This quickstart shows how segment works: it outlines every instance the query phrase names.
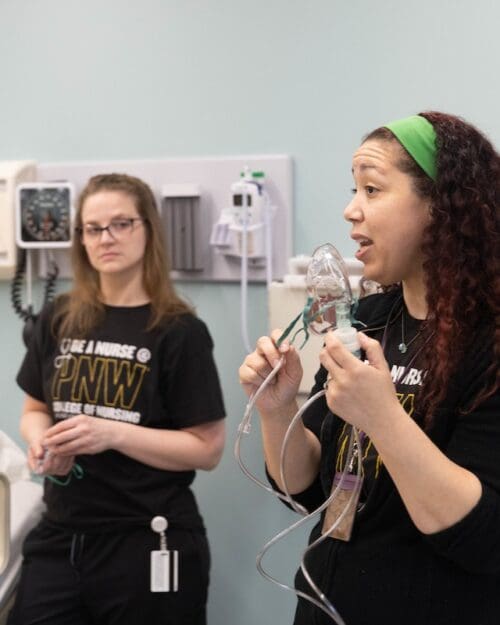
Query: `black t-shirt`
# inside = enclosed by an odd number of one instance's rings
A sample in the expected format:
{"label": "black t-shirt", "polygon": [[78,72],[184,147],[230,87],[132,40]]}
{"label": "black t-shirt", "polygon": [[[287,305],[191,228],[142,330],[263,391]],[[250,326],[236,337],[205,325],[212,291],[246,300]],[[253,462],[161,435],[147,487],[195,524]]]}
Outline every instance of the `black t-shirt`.
{"label": "black t-shirt", "polygon": [[[494,361],[493,339],[494,333],[490,318],[477,327],[476,340],[463,356],[460,368],[449,381],[445,399],[435,410],[432,423],[426,430],[428,436],[449,459],[475,474],[482,483],[481,500],[464,518],[450,527],[430,535],[423,534],[414,525],[389,473],[372,448],[372,464],[364,467],[368,487],[364,504],[356,517],[350,542],[328,538],[309,554],[307,562],[309,572],[321,590],[334,604],[347,623],[370,625],[377,623],[419,625],[425,624],[440,625],[496,625],[498,621],[500,570],[500,473],[498,459],[500,444],[500,395],[497,391],[472,408],[472,404],[491,377],[491,365]],[[401,319],[397,314],[402,302],[401,289],[387,293],[372,295],[360,301],[357,318],[368,326],[363,331],[380,342],[387,324],[384,354],[389,364],[400,401],[410,415],[422,426],[418,398],[423,375],[418,357],[410,363],[420,340],[435,340],[422,332],[404,355],[397,347],[402,342]],[[320,474],[307,490],[293,497],[310,511],[316,509],[330,493],[339,450],[339,434],[345,424],[329,411],[322,397],[304,413],[304,423],[318,438],[322,444]],[[331,622],[328,618],[307,602],[300,599],[294,625]],[[327,372],[322,366],[317,374],[311,396],[323,387]],[[296,587],[307,593],[311,591],[300,570],[296,578]],[[405,331],[405,340],[408,344],[418,327],[417,321]],[[316,541],[321,532],[322,518],[311,532],[310,542]]]}
{"label": "black t-shirt", "polygon": [[[213,344],[205,324],[193,315],[186,314],[153,330],[147,330],[151,306],[127,307],[105,307],[104,321],[84,340],[68,336],[56,341],[51,327],[54,308],[52,304],[44,310],[37,322],[35,332],[17,377],[18,384],[29,395],[45,403],[55,421],[83,413],[95,417],[116,420],[151,428],[176,430],[223,418],[225,414],[220,384],[212,354]],[[195,471],[167,471],[148,466],[114,450],[109,450],[99,454],[77,456],[76,461],[83,469],[83,479],[72,478],[66,487],[45,480],[45,500],[47,504],[47,520],[69,528],[103,531],[136,525],[148,525],[153,515],[167,516],[170,526],[202,527],[202,521],[190,488]]]}
{"label": "black t-shirt", "polygon": [[[422,322],[410,316],[404,304],[384,333],[381,329],[370,336],[381,342],[400,404],[411,417],[415,419],[415,408],[425,373],[421,366],[421,352],[423,345]],[[376,449],[370,439],[361,434],[363,453],[363,487],[361,495],[361,504],[365,501],[374,485],[375,480],[379,479],[382,466],[382,461]],[[338,440],[343,444],[343,437],[348,438],[351,428],[344,425]],[[406,349],[399,349],[404,339],[407,345]],[[402,333],[402,325],[404,315],[404,337]]]}

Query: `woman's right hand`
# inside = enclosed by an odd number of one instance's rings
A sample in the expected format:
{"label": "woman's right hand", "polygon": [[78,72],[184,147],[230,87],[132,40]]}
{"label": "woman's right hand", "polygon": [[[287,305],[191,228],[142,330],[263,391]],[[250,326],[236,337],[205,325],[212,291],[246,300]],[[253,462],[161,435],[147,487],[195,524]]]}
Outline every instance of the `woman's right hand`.
{"label": "woman's right hand", "polygon": [[285,341],[277,348],[276,343],[282,333],[278,328],[272,332],[270,337],[264,336],[258,339],[255,351],[248,355],[243,362],[239,370],[240,381],[248,397],[257,390],[278,363],[281,357],[285,358],[283,364],[275,377],[260,396],[257,401],[256,406],[260,413],[268,413],[282,410],[286,406],[295,401],[299,386],[303,373],[299,355],[294,347]]}
{"label": "woman's right hand", "polygon": [[46,453],[44,448],[41,443],[41,440],[32,440],[29,445],[27,451],[27,455],[28,465],[31,471],[36,474],[41,474],[41,470],[44,460]]}
{"label": "woman's right hand", "polygon": [[46,448],[38,440],[29,445],[27,454],[29,467],[32,472],[38,475],[53,475],[60,476],[67,475],[72,469],[75,460],[74,456],[62,456],[55,454],[48,453]]}
{"label": "woman's right hand", "polygon": [[43,443],[44,437],[47,431],[53,424],[53,419],[50,414],[47,404],[40,400],[26,394],[24,399],[23,410],[21,418],[21,433],[28,445],[27,454],[29,467],[32,472],[39,475],[66,475],[71,469],[75,460],[74,456],[62,456],[57,454],[49,453]]}

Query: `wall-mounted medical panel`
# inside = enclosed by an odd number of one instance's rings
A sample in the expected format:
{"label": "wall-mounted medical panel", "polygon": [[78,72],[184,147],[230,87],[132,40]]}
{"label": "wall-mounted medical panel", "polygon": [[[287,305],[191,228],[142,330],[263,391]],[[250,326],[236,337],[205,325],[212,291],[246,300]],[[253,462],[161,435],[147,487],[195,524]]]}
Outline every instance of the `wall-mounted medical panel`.
{"label": "wall-mounted medical panel", "polygon": [[[271,274],[274,279],[282,278],[287,270],[287,260],[292,254],[293,169],[291,157],[284,155],[250,155],[230,157],[214,157],[129,161],[74,162],[41,164],[37,168],[36,179],[42,181],[64,180],[74,184],[77,196],[91,176],[104,173],[126,173],[140,178],[150,185],[156,197],[161,216],[174,279],[189,281],[205,281],[240,282],[242,261],[237,249],[242,227],[229,224],[229,219],[235,222],[234,205],[237,198],[232,190],[244,171],[259,172],[258,185],[264,193],[269,210],[269,227],[266,231],[270,237],[266,247],[272,253]],[[268,277],[265,258],[252,256],[253,232],[259,230],[258,224],[252,223],[252,206],[249,210],[248,277],[249,282],[264,282]],[[59,264],[61,277],[71,277],[68,251],[57,250],[51,253]],[[218,237],[226,221],[228,234],[233,238],[226,241]],[[45,275],[45,255],[40,254],[40,275]]]}

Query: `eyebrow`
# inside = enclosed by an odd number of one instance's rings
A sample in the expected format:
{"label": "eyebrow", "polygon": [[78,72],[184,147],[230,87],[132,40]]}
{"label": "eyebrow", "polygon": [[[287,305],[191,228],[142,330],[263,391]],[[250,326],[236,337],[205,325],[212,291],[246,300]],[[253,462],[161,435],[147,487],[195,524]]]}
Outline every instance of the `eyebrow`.
{"label": "eyebrow", "polygon": [[[362,171],[370,169],[373,169],[383,174],[386,170],[383,168],[376,165],[361,163],[358,168]],[[354,166],[351,170],[353,174],[354,172]]]}
{"label": "eyebrow", "polygon": [[[134,219],[138,218],[138,216],[134,216],[126,215],[124,213],[120,213],[111,217],[110,222],[115,220],[124,219],[130,219],[134,218]],[[82,222],[84,226],[86,224],[99,225],[99,221],[93,220],[88,220],[90,221]]]}

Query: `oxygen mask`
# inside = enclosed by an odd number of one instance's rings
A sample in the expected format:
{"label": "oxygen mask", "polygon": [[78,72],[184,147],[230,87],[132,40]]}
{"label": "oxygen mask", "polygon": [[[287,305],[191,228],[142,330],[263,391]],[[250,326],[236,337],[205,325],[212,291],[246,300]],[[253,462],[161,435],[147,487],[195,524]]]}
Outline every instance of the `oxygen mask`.
{"label": "oxygen mask", "polygon": [[320,335],[324,334],[328,331],[346,325],[346,319],[350,326],[349,314],[351,305],[353,300],[351,288],[344,261],[336,249],[327,242],[316,249],[309,264],[306,276],[306,283],[308,295],[312,300],[308,314],[309,328],[313,333]]}
{"label": "oxygen mask", "polygon": [[340,254],[333,245],[327,243],[316,248],[309,263],[306,276],[307,300],[303,310],[286,329],[277,342],[278,346],[290,333],[297,322],[302,319],[302,327],[293,334],[290,342],[293,342],[298,333],[303,331],[305,335],[303,346],[309,337],[309,331],[321,336],[330,330],[351,326],[350,311],[353,300],[352,292],[345,264]]}

